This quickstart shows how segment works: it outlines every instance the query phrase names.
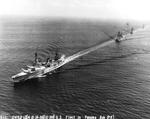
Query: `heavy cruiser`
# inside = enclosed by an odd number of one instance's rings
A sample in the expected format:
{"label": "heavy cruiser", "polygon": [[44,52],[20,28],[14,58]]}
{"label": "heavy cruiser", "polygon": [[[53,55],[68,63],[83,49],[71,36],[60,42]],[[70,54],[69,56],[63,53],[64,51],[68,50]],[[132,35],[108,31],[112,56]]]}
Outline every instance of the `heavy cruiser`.
{"label": "heavy cruiser", "polygon": [[50,63],[49,61],[45,62],[37,63],[35,65],[31,66],[27,66],[27,69],[21,69],[23,70],[19,73],[13,76],[12,77],[13,81],[16,82],[20,82],[35,78],[45,77],[46,75],[51,73],[55,70],[62,66],[66,63],[66,59],[68,58],[65,58],[65,55],[63,55],[57,60],[52,60]]}

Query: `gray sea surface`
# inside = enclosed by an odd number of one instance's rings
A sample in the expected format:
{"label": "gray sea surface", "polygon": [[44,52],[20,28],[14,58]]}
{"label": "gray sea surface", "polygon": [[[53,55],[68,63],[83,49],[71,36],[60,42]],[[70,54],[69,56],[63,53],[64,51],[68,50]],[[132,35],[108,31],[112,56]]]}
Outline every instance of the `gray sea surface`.
{"label": "gray sea surface", "polygon": [[65,54],[69,56],[85,49],[99,45],[105,41],[110,40],[109,36],[114,36],[120,27],[115,24],[102,23],[100,24],[96,23],[92,24],[75,22],[76,23],[68,22],[44,22],[41,21],[37,22],[17,22],[3,23],[1,30],[0,49],[0,112],[1,114],[5,113],[11,115],[20,115],[29,114],[33,115],[40,114],[76,115],[114,115],[116,119],[149,119],[150,115],[150,28],[139,30],[132,35],[128,36],[127,40],[117,43],[113,42],[106,46],[98,49],[71,62],[60,68],[58,72],[40,80],[38,79],[31,80],[19,85],[15,85],[12,81],[11,76],[19,72],[21,68],[33,63],[35,50],[36,52],[37,50],[39,58],[43,61],[49,56],[53,58],[56,50],[61,54]]}

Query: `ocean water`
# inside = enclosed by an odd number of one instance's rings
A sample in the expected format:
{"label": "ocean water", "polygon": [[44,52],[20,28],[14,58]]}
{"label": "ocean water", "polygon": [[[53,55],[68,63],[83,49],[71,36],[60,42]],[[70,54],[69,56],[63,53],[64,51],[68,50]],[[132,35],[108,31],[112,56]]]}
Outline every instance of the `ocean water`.
{"label": "ocean water", "polygon": [[36,50],[41,60],[45,60],[49,55],[52,59],[56,50],[61,54],[65,54],[68,56],[88,48],[97,45],[101,45],[102,43],[110,40],[110,36],[114,36],[118,30],[122,29],[119,24],[113,23],[92,23],[94,24],[75,22],[46,22],[48,21],[28,22],[23,21],[21,22],[9,22],[3,23],[1,27],[0,52],[0,114],[4,113],[10,115],[20,115],[29,114],[33,115],[40,114],[76,115],[114,115],[116,119],[123,119],[127,118],[134,119],[149,119],[150,113],[150,38],[150,28],[139,30],[131,36],[128,36],[127,40],[118,43],[112,42],[107,45],[81,57],[65,65],[56,73],[45,78],[32,80],[16,86],[11,80],[11,76],[19,72],[21,68],[28,64],[32,64]]}

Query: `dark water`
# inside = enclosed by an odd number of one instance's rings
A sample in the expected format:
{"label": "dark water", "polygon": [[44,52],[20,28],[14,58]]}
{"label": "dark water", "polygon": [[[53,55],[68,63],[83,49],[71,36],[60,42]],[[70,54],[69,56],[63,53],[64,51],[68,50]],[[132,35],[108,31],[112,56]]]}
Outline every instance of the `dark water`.
{"label": "dark water", "polygon": [[0,42],[0,108],[1,114],[5,113],[10,114],[40,114],[83,115],[110,115],[114,114],[117,119],[123,119],[127,118],[134,119],[149,119],[150,113],[150,38],[150,29],[145,29],[137,32],[126,40],[118,44],[114,42],[106,46],[88,54],[69,63],[59,70],[59,72],[41,80],[36,79],[32,81],[25,82],[24,84],[16,85],[12,82],[10,77],[20,71],[20,68],[32,63],[35,50],[38,49],[39,57],[43,60],[49,55],[54,58],[54,51],[56,50],[69,56],[77,52],[95,45],[99,44],[111,38],[101,31],[104,31],[113,36],[119,28],[110,25],[110,24],[89,26],[88,24],[82,24],[78,23],[73,25],[72,24],[52,23],[47,24],[42,22],[37,23],[11,24],[4,24],[2,30],[2,34]]}

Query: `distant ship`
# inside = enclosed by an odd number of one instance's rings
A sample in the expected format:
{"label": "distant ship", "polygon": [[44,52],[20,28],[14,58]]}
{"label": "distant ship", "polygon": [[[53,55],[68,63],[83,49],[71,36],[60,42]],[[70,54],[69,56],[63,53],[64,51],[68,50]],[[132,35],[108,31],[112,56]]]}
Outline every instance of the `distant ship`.
{"label": "distant ship", "polygon": [[119,31],[116,36],[115,39],[116,42],[119,42],[123,40],[126,40],[126,36],[122,34],[123,33]]}

